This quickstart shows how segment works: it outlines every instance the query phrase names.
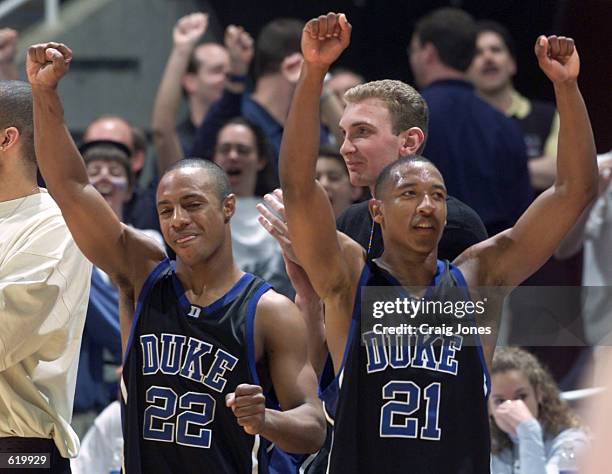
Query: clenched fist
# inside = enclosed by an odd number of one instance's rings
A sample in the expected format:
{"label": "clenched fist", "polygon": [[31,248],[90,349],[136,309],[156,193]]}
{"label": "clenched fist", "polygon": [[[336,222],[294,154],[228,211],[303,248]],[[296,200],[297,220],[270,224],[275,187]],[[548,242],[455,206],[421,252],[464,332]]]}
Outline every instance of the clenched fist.
{"label": "clenched fist", "polygon": [[263,393],[262,387],[255,385],[241,384],[236,387],[234,392],[226,395],[226,406],[230,407],[236,417],[238,424],[243,427],[244,431],[252,436],[261,433],[265,425],[265,397]]}
{"label": "clenched fist", "polygon": [[327,67],[333,63],[347,47],[350,41],[351,26],[344,14],[329,13],[326,15],[322,15],[317,18],[309,20],[303,30],[301,42],[302,53],[306,62]]}
{"label": "clenched fist", "polygon": [[65,44],[51,42],[43,44],[33,45],[28,50],[26,61],[26,69],[28,80],[33,87],[56,88],[60,80],[67,73],[72,57],[72,52]]}
{"label": "clenched fist", "polygon": [[542,35],[536,40],[535,51],[539,65],[542,70],[553,83],[559,83],[575,81],[578,75],[580,67],[579,57],[572,38],[553,36],[546,37]]}

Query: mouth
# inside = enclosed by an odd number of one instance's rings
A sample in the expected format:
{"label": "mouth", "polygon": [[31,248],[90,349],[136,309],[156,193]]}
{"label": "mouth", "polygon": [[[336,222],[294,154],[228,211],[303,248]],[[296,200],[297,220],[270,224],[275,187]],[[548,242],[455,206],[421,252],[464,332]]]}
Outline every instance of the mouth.
{"label": "mouth", "polygon": [[192,234],[188,234],[190,235],[179,236],[179,238],[175,239],[174,240],[175,244],[181,245],[184,244],[188,243],[196,239],[196,235]]}
{"label": "mouth", "polygon": [[482,75],[485,76],[493,76],[498,75],[500,71],[498,67],[492,64],[488,64],[483,67],[482,71]]}
{"label": "mouth", "polygon": [[420,222],[412,226],[416,231],[423,232],[431,232],[435,231],[436,227],[430,222]]}

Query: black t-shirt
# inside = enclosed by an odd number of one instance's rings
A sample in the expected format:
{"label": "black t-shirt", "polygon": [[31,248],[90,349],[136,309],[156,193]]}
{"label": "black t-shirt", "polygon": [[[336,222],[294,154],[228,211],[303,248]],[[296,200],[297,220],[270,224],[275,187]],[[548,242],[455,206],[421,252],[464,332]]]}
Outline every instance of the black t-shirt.
{"label": "black t-shirt", "polygon": [[[447,222],[438,249],[438,258],[452,261],[467,248],[487,238],[487,233],[482,221],[476,212],[470,207],[452,196],[447,197]],[[377,223],[372,231],[373,222],[368,209],[368,202],[364,201],[351,206],[340,215],[337,221],[337,229],[346,234],[368,250],[371,258],[378,258],[384,250],[381,230]],[[370,247],[370,237],[372,233],[372,241]]]}

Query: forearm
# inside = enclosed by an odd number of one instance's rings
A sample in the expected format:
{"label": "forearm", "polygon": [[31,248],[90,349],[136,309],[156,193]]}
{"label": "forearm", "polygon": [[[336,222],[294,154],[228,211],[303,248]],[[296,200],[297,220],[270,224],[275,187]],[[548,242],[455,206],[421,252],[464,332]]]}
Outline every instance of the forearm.
{"label": "forearm", "polygon": [[565,187],[573,198],[584,196],[584,206],[595,196],[597,189],[597,182],[598,172],[596,158],[596,152],[592,130],[587,110],[576,81],[571,81],[567,83],[555,84],[555,93],[560,120],[559,146],[558,147],[556,187]]}
{"label": "forearm", "polygon": [[531,419],[520,424],[517,428],[517,433],[519,445],[519,455],[521,471],[522,474],[546,474],[546,455],[544,446],[542,429],[539,423],[536,419]]}
{"label": "forearm", "polygon": [[280,411],[266,408],[264,428],[260,434],[283,450],[292,453],[312,453],[321,448],[325,438],[325,422],[320,408],[314,403],[305,403],[295,408],[285,411]]}
{"label": "forearm", "polygon": [[182,158],[182,150],[176,132],[177,116],[181,98],[181,79],[187,68],[191,52],[190,48],[175,48],[172,51],[165,68],[155,100],[152,119],[153,140],[158,160],[158,169],[160,176],[171,165]]}
{"label": "forearm", "polygon": [[319,380],[322,373],[328,353],[325,336],[325,330],[322,301],[318,298],[307,301],[298,294],[295,301],[296,305],[300,311],[306,325],[306,337],[308,349],[308,356],[311,364]]}
{"label": "forearm", "polygon": [[45,87],[32,86],[33,108],[34,138],[37,161],[41,172],[51,193],[56,200],[70,199],[75,190],[80,190],[89,183],[88,177],[83,160],[64,122],[63,109],[57,90]]}
{"label": "forearm", "polygon": [[315,172],[320,136],[320,97],[322,89],[323,79],[327,71],[327,67],[313,65],[305,62],[302,67],[301,76],[295,91],[290,110],[285,126],[280,155],[280,177],[282,187],[286,200],[290,201],[292,195],[312,192],[315,185]]}

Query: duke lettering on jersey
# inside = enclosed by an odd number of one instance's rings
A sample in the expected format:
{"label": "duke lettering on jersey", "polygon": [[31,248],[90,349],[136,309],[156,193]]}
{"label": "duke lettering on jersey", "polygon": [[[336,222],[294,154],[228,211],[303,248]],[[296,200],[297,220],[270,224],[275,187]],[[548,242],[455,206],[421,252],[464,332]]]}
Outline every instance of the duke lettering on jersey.
{"label": "duke lettering on jersey", "polygon": [[218,392],[222,392],[227,381],[224,377],[228,371],[232,371],[238,362],[238,358],[219,348],[214,352],[214,358],[207,368],[204,363],[203,357],[213,353],[213,345],[190,336],[188,340],[186,336],[182,335],[162,333],[160,338],[154,334],[145,334],[140,336],[140,340],[143,357],[143,364],[142,371],[143,375],[153,375],[159,372],[168,375],[178,375],[202,384]]}
{"label": "duke lettering on jersey", "polygon": [[459,367],[457,352],[461,350],[463,343],[463,337],[458,335],[446,336],[431,334],[410,336],[406,334],[391,336],[370,331],[363,334],[362,339],[366,349],[367,361],[366,372],[371,373],[383,371],[387,369],[403,369],[409,367],[426,369],[453,375],[457,375]]}

